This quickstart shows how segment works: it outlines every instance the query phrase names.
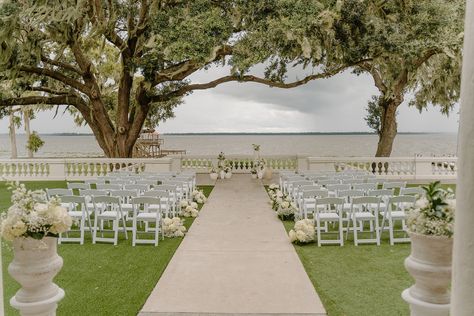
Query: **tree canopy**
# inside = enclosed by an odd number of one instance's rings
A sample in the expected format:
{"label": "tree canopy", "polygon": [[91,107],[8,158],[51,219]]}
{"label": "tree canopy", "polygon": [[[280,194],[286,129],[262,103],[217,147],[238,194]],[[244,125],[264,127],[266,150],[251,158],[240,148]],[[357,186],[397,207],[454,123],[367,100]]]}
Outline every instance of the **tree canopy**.
{"label": "tree canopy", "polygon": [[[255,82],[278,88],[292,88],[316,79],[330,77],[348,68],[370,73],[383,96],[380,100],[400,99],[408,91],[414,92],[413,105],[422,108],[432,102],[448,109],[457,97],[458,71],[461,35],[453,36],[460,28],[453,19],[463,9],[440,0],[429,1],[315,0],[222,0],[63,0],[8,0],[0,8],[0,84],[12,87],[0,92],[0,105],[5,106],[39,104],[63,106],[76,117],[76,123],[89,125],[105,154],[111,157],[130,157],[135,142],[144,126],[152,127],[173,115],[173,109],[182,102],[184,97],[193,91],[212,88],[227,82]],[[192,82],[189,77],[198,71],[221,66],[230,66],[229,74],[205,82]],[[307,68],[307,76],[288,83],[287,71],[292,65]],[[267,66],[261,78],[251,72],[253,66],[261,63]]]}

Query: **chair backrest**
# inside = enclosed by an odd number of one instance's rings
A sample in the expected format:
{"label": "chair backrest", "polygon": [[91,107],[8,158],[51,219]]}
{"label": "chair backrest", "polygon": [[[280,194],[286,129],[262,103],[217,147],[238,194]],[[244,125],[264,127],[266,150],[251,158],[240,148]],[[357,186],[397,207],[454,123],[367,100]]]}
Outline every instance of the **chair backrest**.
{"label": "chair backrest", "polygon": [[88,183],[81,183],[73,182],[75,183],[68,182],[67,184],[67,188],[70,189],[90,189],[90,184]]}
{"label": "chair backrest", "polygon": [[148,197],[166,198],[170,197],[169,196],[169,192],[162,190],[152,190],[144,192],[143,196]]}
{"label": "chair backrest", "polygon": [[406,203],[412,203],[414,204],[416,200],[416,198],[415,196],[407,195],[399,195],[401,196],[396,196],[392,197],[389,199],[389,203],[393,204]]}
{"label": "chair backrest", "polygon": [[177,187],[176,185],[170,184],[162,184],[157,186],[156,187],[155,185],[154,190],[167,191],[173,192],[176,191]]}
{"label": "chair backrest", "polygon": [[365,191],[363,190],[357,190],[351,189],[349,190],[341,190],[337,192],[337,196],[340,197],[347,197],[345,198],[354,197],[361,197],[365,195]]}
{"label": "chair backrest", "polygon": [[425,190],[422,189],[424,188],[418,187],[411,187],[407,188],[401,188],[400,191],[400,195],[423,195],[425,194]]}
{"label": "chair backrest", "polygon": [[104,190],[94,189],[87,189],[83,190],[80,190],[79,193],[80,196],[91,196],[89,197],[96,196],[104,196],[108,195],[108,192]]}
{"label": "chair backrest", "polygon": [[326,180],[322,180],[318,181],[318,184],[325,186],[329,185],[340,184],[340,180],[330,179]]}
{"label": "chair backrest", "polygon": [[367,195],[370,196],[375,196],[390,197],[394,195],[394,190],[392,189],[379,189],[375,190],[371,190],[367,191]]}
{"label": "chair backrest", "polygon": [[79,196],[69,195],[67,196],[62,196],[61,198],[61,202],[66,203],[74,203],[79,204],[81,203],[85,204],[86,202],[86,200],[84,196]]}
{"label": "chair backrest", "polygon": [[105,184],[105,180],[103,179],[86,179],[84,182],[90,185],[94,185],[97,186],[97,184]]}
{"label": "chair backrest", "polygon": [[353,197],[351,201],[351,204],[354,205],[359,205],[376,204],[380,204],[381,200],[381,198],[380,197],[370,196],[365,196],[361,197]]}
{"label": "chair backrest", "polygon": [[327,197],[325,198],[317,198],[315,202],[316,205],[344,205],[345,201],[343,198]]}
{"label": "chair backrest", "polygon": [[384,181],[382,189],[387,189],[404,188],[406,186],[406,182],[385,182]]}
{"label": "chair backrest", "polygon": [[136,184],[143,184],[151,186],[156,185],[158,184],[158,180],[142,179],[144,180],[138,180],[137,179]]}
{"label": "chair backrest", "polygon": [[116,184],[97,184],[97,189],[102,190],[110,191],[111,190],[120,190],[122,189],[122,185]]}
{"label": "chair backrest", "polygon": [[317,185],[313,185],[315,184],[311,185],[304,185],[300,186],[300,188],[299,189],[304,192],[304,191],[313,190],[317,190],[321,189],[321,186]]}
{"label": "chair backrest", "polygon": [[327,190],[313,189],[315,190],[311,190],[303,191],[302,196],[303,194],[303,198],[324,198],[328,197],[328,192]]}
{"label": "chair backrest", "polygon": [[147,196],[141,196],[139,197],[135,197],[131,199],[131,203],[135,206],[144,205],[159,205],[161,204],[161,200],[159,198]]}
{"label": "chair backrest", "polygon": [[343,190],[350,190],[351,186],[350,184],[333,184],[331,185],[327,185],[326,188],[330,191],[337,192]]}
{"label": "chair backrest", "polygon": [[54,188],[56,189],[46,189],[46,191],[48,199],[55,196],[59,196],[57,197],[68,195],[73,195],[73,193],[72,189]]}
{"label": "chair backrest", "polygon": [[138,195],[137,191],[133,190],[110,190],[110,196],[115,197],[120,197],[124,198],[137,197]]}
{"label": "chair backrest", "polygon": [[380,183],[380,180],[376,178],[368,178],[364,181],[367,183],[373,183],[377,184]]}
{"label": "chair backrest", "polygon": [[127,190],[134,190],[141,193],[146,191],[147,189],[148,191],[149,186],[145,184],[126,184],[125,186],[124,184],[124,189]]}
{"label": "chair backrest", "polygon": [[366,191],[371,190],[376,190],[377,188],[377,184],[375,183],[356,183],[358,184],[353,184],[352,188],[356,190],[362,190]]}
{"label": "chair backrest", "polygon": [[342,182],[344,184],[351,184],[351,185],[356,183],[360,183],[360,180],[351,178],[352,179],[343,179]]}
{"label": "chair backrest", "polygon": [[119,197],[105,196],[94,196],[93,195],[92,200],[94,204],[99,203],[111,204],[120,205],[120,199]]}
{"label": "chair backrest", "polygon": [[127,179],[119,178],[121,179],[117,179],[113,181],[112,180],[110,184],[115,185],[119,185],[123,186],[124,185],[131,184],[135,183],[136,180],[132,179]]}

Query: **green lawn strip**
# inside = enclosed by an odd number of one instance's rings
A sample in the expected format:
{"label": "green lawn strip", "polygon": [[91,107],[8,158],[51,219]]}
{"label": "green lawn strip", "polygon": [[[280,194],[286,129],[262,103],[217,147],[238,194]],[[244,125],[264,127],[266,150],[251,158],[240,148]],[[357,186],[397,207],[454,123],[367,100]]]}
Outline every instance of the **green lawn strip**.
{"label": "green lawn strip", "polygon": [[[119,235],[119,242],[117,246],[110,244],[98,244],[92,245],[90,235],[86,234],[86,240],[84,245],[72,244],[63,244],[58,246],[58,252],[65,262],[61,271],[55,279],[56,283],[66,291],[66,296],[59,304],[58,315],[136,315],[143,305],[168,264],[183,238],[166,238],[160,241],[158,247],[150,245],[143,245],[131,246],[131,233],[126,241],[123,235]],[[8,301],[20,287],[10,276],[7,272],[7,266],[12,260],[13,254],[9,244],[3,242],[2,250],[5,309],[6,315],[20,315],[17,311],[10,307]],[[48,181],[46,182],[26,182],[27,187],[31,189],[44,188],[57,188],[66,187],[66,182],[60,181]],[[4,211],[10,204],[10,192],[6,190],[4,183],[0,183],[0,210]],[[199,187],[208,197],[212,190],[212,186]],[[193,223],[194,219],[189,218],[184,220],[187,228]]]}

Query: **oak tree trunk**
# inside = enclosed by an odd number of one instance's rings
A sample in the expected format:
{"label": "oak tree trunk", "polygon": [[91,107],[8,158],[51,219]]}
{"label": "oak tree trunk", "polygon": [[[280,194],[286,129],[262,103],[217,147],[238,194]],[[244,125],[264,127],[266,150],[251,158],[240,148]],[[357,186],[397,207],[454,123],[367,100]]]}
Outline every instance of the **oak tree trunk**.
{"label": "oak tree trunk", "polygon": [[[28,110],[24,110],[23,113],[24,125],[27,143],[28,144],[31,135],[30,124],[30,111]],[[33,151],[27,147],[28,154],[28,158],[33,158]]]}
{"label": "oak tree trunk", "polygon": [[376,153],[376,157],[389,157],[391,154],[394,141],[397,134],[397,120],[396,115],[397,109],[400,103],[394,100],[387,100],[382,105],[382,110],[381,125],[379,135],[379,139]]}
{"label": "oak tree trunk", "polygon": [[11,147],[11,157],[12,159],[16,159],[18,156],[17,147],[16,138],[15,121],[14,112],[15,111],[11,110],[9,116],[9,132]]}

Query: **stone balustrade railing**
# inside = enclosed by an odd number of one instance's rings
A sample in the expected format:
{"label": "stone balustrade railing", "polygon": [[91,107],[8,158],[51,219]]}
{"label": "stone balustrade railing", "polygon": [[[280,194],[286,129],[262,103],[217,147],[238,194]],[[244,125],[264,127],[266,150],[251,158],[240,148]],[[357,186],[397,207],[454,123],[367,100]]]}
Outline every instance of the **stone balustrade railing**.
{"label": "stone balustrade railing", "polygon": [[[198,172],[207,172],[211,166],[218,167],[218,159],[214,156],[186,156],[181,158],[176,158],[181,160],[181,170],[194,170]],[[267,166],[276,171],[281,170],[298,170],[298,159],[296,155],[294,156],[268,156],[262,157],[265,161]],[[256,157],[247,155],[234,155],[226,158],[228,166],[230,167],[233,173],[250,173],[250,170],[253,168]]]}
{"label": "stone balustrade railing", "polygon": [[[81,180],[101,176],[113,171],[125,168],[137,172],[143,171],[150,172],[191,170],[201,173],[207,173],[211,166],[217,166],[218,162],[216,156],[184,156],[174,158],[144,159],[77,158],[71,159],[0,159],[0,179],[11,180]],[[283,170],[339,171],[348,170],[366,170],[381,178],[411,180],[428,180],[432,179],[453,180],[457,177],[456,157],[393,157],[387,158],[365,157],[310,157],[294,155],[294,156],[262,156],[267,166],[276,172]],[[228,163],[234,173],[250,173],[256,158],[252,155],[236,155],[227,157]]]}

